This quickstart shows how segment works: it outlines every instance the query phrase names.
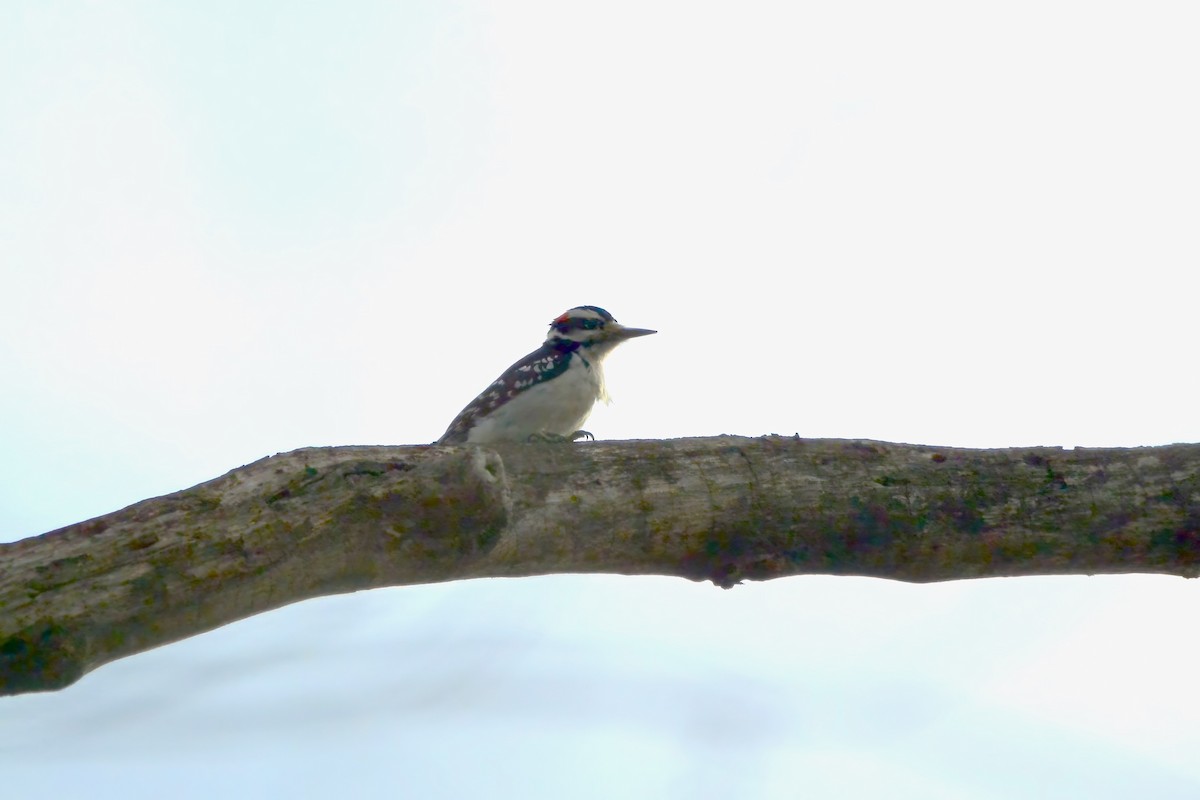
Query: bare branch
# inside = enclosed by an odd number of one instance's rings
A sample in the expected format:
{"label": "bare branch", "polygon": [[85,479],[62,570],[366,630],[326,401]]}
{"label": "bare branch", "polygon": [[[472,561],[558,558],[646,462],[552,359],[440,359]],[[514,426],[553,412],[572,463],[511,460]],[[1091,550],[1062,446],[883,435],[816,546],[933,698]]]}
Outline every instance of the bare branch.
{"label": "bare branch", "polygon": [[1056,448],[965,450],[862,441],[716,437],[686,440],[494,447],[347,447],[300,450],[261,460],[199,486],[0,548],[0,694],[62,688],[101,664],[299,600],[369,588],[477,577],[579,572],[674,575],[730,587],[738,581],[804,574],[856,574],[920,582],[1003,575],[1157,572],[1192,577],[1200,573],[1200,445],[1066,451]]}

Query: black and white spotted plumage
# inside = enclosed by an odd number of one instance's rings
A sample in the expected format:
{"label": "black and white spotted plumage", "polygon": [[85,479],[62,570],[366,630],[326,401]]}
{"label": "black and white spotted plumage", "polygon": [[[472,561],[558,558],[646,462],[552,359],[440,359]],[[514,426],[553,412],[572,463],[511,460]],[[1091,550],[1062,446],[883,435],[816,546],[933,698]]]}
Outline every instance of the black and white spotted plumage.
{"label": "black and white spotted plumage", "polygon": [[437,443],[448,444],[528,441],[532,438],[568,438],[579,431],[598,399],[607,400],[601,361],[616,345],[629,338],[651,334],[655,331],[622,327],[607,311],[595,306],[581,306],[569,310],[553,321],[544,344],[511,366],[457,416]]}

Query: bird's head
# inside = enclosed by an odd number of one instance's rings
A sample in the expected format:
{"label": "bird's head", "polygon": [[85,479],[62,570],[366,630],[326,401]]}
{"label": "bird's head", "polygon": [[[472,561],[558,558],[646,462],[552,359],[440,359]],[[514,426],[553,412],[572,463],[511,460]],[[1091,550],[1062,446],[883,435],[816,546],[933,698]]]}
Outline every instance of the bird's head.
{"label": "bird's head", "polygon": [[619,343],[628,339],[657,333],[653,330],[627,327],[617,322],[609,312],[596,306],[578,306],[567,311],[552,321],[547,338],[547,343],[559,347],[586,348],[596,356],[605,354]]}

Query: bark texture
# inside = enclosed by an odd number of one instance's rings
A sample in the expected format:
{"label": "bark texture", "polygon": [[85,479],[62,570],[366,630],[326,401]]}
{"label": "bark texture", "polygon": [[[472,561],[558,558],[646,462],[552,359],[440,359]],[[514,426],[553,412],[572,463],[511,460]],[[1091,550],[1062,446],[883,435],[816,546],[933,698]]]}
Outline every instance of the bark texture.
{"label": "bark texture", "polygon": [[1008,575],[1151,572],[1193,577],[1200,573],[1200,444],[1126,449],[1033,448],[970,450],[863,441],[717,437],[699,439],[473,447],[349,447],[304,449],[263,459],[204,484],[23,541],[0,545],[0,694],[62,688],[103,663],[303,599],[370,588],[488,576],[519,576],[571,572],[673,575],[729,587],[741,581],[805,574],[854,574],[919,582]]}

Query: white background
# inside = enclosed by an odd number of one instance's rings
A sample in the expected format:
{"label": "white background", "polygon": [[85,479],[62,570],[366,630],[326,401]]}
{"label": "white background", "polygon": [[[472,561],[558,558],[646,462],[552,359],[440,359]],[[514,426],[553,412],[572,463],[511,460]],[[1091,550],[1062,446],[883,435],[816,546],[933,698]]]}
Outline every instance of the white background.
{"label": "white background", "polygon": [[[1191,2],[919,2],[907,3],[20,3],[0,5],[0,540],[19,539],[198,483],[262,456],[306,445],[427,443],[504,367],[538,345],[552,316],[585,302],[661,334],[624,345],[607,363],[614,406],[599,409],[587,426],[603,439],[775,433],[973,446],[1133,446],[1200,440],[1196,351],[1200,200],[1200,28]],[[917,586],[863,579],[800,578],[722,590],[672,579],[563,576],[385,590],[304,603],[103,667],[61,693],[0,699],[0,756],[6,797],[670,797],[943,798],[1200,796],[1195,584],[1165,577],[1017,579]]]}

